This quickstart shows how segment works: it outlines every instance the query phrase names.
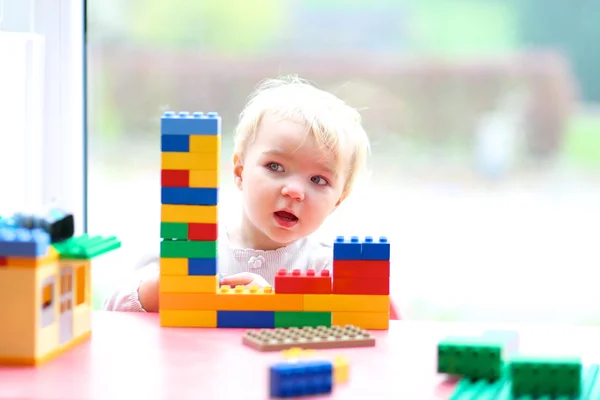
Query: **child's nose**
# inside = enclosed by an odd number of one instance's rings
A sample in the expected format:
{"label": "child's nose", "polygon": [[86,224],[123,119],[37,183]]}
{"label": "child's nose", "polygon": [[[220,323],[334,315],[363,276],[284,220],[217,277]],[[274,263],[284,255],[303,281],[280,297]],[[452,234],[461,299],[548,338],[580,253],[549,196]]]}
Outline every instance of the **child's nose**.
{"label": "child's nose", "polygon": [[298,201],[303,201],[305,192],[303,187],[300,183],[296,182],[287,182],[282,189],[282,196],[290,197]]}

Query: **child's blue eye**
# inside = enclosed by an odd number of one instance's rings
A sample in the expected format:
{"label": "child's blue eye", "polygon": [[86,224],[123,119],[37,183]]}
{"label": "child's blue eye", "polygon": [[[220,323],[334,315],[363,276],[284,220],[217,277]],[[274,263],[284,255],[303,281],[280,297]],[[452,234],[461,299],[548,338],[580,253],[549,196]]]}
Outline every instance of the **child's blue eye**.
{"label": "child's blue eye", "polygon": [[326,185],[328,184],[327,180],[320,176],[313,176],[311,179],[312,182],[318,185]]}
{"label": "child's blue eye", "polygon": [[280,167],[282,170],[282,166],[280,164],[273,162],[271,162],[266,165],[266,166],[268,169],[274,172],[276,172],[280,170]]}

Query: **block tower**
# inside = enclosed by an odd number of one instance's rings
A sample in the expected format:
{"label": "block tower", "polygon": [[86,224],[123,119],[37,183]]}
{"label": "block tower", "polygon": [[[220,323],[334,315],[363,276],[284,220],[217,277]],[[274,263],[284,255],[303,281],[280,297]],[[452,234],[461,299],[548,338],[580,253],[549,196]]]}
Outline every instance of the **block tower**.
{"label": "block tower", "polygon": [[217,256],[219,168],[221,147],[221,119],[218,113],[181,113],[167,112],[161,117],[161,192],[160,299],[160,325],[165,326],[215,327],[216,323],[215,313],[195,306],[194,295],[213,294],[218,290]]}
{"label": "block tower", "polygon": [[[368,236],[361,240],[355,236],[346,239],[340,236],[334,242],[333,279],[332,290],[333,296],[339,296],[346,299],[347,308],[343,311],[332,311],[332,325],[342,325],[351,324],[369,329],[388,329],[389,325],[390,259],[390,244],[385,236],[377,239]],[[353,302],[357,305],[352,309]]]}

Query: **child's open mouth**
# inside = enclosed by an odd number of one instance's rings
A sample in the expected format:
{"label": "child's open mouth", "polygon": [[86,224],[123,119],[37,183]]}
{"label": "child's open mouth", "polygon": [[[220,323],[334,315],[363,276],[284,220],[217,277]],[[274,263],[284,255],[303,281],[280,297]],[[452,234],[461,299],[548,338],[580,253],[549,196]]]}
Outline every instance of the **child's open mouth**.
{"label": "child's open mouth", "polygon": [[274,213],[274,215],[275,219],[279,225],[286,228],[290,228],[294,226],[298,221],[298,217],[291,213],[286,211],[278,211]]}

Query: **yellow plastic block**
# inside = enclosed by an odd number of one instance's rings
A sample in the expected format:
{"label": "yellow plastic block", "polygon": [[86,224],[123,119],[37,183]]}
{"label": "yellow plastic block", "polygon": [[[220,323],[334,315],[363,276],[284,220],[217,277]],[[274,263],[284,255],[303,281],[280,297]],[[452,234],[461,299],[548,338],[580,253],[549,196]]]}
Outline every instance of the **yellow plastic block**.
{"label": "yellow plastic block", "polygon": [[160,308],[167,310],[218,310],[261,311],[303,311],[303,295],[299,294],[275,294],[270,287],[263,288],[253,287],[247,289],[242,286],[232,289],[228,286],[222,286],[216,292],[210,293],[166,293],[164,292],[160,294]]}
{"label": "yellow plastic block", "polygon": [[161,207],[161,222],[168,222],[191,223],[218,223],[218,213],[217,206],[180,205],[171,205],[163,204]]}
{"label": "yellow plastic block", "polygon": [[167,293],[215,293],[219,283],[217,274],[213,276],[161,276],[159,284],[160,292]]}
{"label": "yellow plastic block", "polygon": [[217,310],[205,310],[201,311],[197,310],[160,310],[159,314],[160,324],[163,327],[194,327],[217,328]]}
{"label": "yellow plastic block", "polygon": [[390,306],[389,295],[353,295],[331,294],[304,294],[304,311],[337,311],[370,312],[389,312]]}
{"label": "yellow plastic block", "polygon": [[308,358],[314,356],[316,350],[312,349],[304,349],[300,347],[293,347],[293,348],[282,350],[282,354],[285,359],[291,359]]}
{"label": "yellow plastic block", "polygon": [[47,255],[43,257],[34,258],[22,257],[7,257],[5,263],[7,267],[36,267],[54,262],[58,260],[59,256],[58,252],[53,248],[55,247],[50,246]]}
{"label": "yellow plastic block", "polygon": [[204,154],[209,153],[217,154],[220,153],[221,143],[221,135],[190,135],[189,140],[189,153],[200,153]]}
{"label": "yellow plastic block", "polygon": [[342,356],[336,356],[333,361],[334,373],[334,384],[346,383],[349,379],[349,361]]}
{"label": "yellow plastic block", "polygon": [[242,286],[237,286],[233,289],[226,285],[219,288],[217,296],[218,310],[263,311],[303,311],[303,294],[276,294],[271,287],[267,287],[260,289],[257,287],[253,287],[246,289]]}
{"label": "yellow plastic block", "polygon": [[389,329],[389,312],[384,313],[382,312],[352,312],[334,311],[332,314],[332,325],[338,325],[343,326],[349,324],[357,326],[363,329],[380,330],[385,330]]}
{"label": "yellow plastic block", "polygon": [[202,154],[186,152],[161,152],[161,169],[166,170],[208,170],[213,171],[219,169],[219,164],[220,160],[219,153]]}
{"label": "yellow plastic block", "polygon": [[188,258],[160,258],[160,276],[184,276],[188,275]]}
{"label": "yellow plastic block", "polygon": [[220,183],[220,175],[218,170],[212,171],[197,171],[193,170],[189,172],[189,187],[194,188],[218,188]]}

